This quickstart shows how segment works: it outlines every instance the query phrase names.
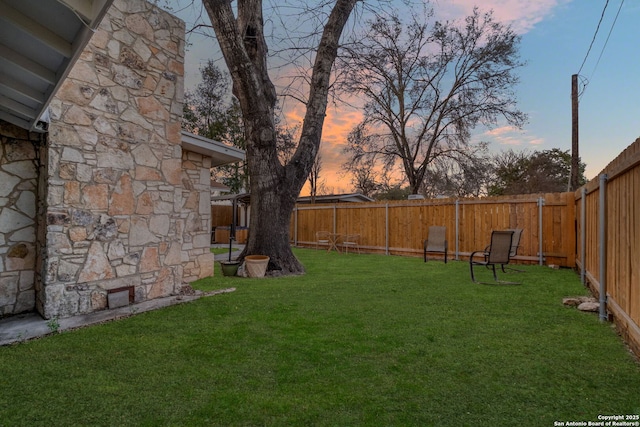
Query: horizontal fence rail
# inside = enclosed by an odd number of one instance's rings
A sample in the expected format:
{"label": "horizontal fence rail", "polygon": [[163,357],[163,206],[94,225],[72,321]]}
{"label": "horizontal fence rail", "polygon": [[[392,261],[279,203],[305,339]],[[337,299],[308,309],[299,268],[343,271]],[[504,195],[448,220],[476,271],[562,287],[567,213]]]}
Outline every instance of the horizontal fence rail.
{"label": "horizontal fence rail", "polygon": [[485,248],[493,230],[521,228],[523,232],[515,262],[524,263],[551,264],[575,268],[576,235],[574,193],[549,193],[549,194],[471,199],[443,199],[387,202],[296,205],[289,232],[295,246],[316,246],[315,232],[322,231],[343,234],[360,234],[360,246],[363,251],[394,255],[421,256],[423,252],[423,243],[427,236],[429,226],[445,226],[450,255],[456,259],[465,259],[474,251]]}

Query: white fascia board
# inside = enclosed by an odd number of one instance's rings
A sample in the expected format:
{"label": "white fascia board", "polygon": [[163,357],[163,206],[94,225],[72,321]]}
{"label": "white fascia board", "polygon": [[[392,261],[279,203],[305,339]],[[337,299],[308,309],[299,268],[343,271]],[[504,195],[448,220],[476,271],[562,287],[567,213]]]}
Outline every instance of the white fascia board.
{"label": "white fascia board", "polygon": [[[77,6],[81,4],[85,4],[93,10],[90,23],[85,22],[72,44],[72,56],[64,61],[60,69],[57,74],[57,78],[55,85],[51,86],[45,94],[45,101],[36,115],[37,118],[42,117],[56,93],[70,72],[73,66],[81,55],[83,50],[86,46],[93,35],[96,29],[112,4],[114,0],[74,0],[73,2],[65,1],[59,1],[67,7],[69,3],[73,3]],[[37,131],[41,131],[38,121],[34,119],[31,130]]]}
{"label": "white fascia board", "polygon": [[220,142],[184,131],[182,131],[181,145],[183,149],[207,156],[212,159],[212,167],[219,166],[244,160],[245,158],[245,151],[238,148],[226,145]]}
{"label": "white fascia board", "polygon": [[94,29],[96,28],[104,15],[104,13],[108,8],[112,2],[112,0],[57,0],[71,10],[75,12],[78,16],[82,18],[85,23]]}

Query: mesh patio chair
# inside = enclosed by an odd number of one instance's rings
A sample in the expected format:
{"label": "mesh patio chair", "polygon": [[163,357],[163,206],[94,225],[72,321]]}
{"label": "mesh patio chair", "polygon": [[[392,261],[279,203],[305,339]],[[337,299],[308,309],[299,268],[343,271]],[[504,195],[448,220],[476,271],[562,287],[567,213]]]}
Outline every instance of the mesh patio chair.
{"label": "mesh patio chair", "polygon": [[[523,230],[521,229],[508,229],[505,231],[513,231],[513,236],[509,256],[510,259],[516,256],[520,245],[520,241]],[[509,272],[505,270],[508,270],[515,272],[525,272],[523,270],[516,269],[512,267],[505,267],[505,265],[501,265],[501,270],[505,273]]]}
{"label": "mesh patio chair", "polygon": [[427,262],[427,253],[444,253],[444,262],[446,265],[447,261],[448,243],[446,239],[446,227],[442,226],[430,226],[428,232],[427,238],[424,242],[423,246],[424,252],[424,262]]}
{"label": "mesh patio chair", "polygon": [[330,233],[327,231],[317,231],[316,234],[316,250],[321,246],[325,246],[329,249],[329,239]]}
{"label": "mesh patio chair", "polygon": [[345,234],[343,238],[342,244],[344,252],[348,254],[348,251],[349,247],[354,248],[356,249],[359,254],[360,252],[360,234]]}
{"label": "mesh patio chair", "polygon": [[[474,274],[474,266],[481,265],[492,270],[493,276],[495,283],[502,284],[520,284],[515,282],[502,281],[498,279],[496,271],[496,265],[504,266],[509,263],[512,240],[514,232],[511,230],[503,230],[501,231],[493,231],[491,237],[491,244],[484,250],[474,251],[469,258],[471,279],[475,283],[486,283],[477,281]],[[477,254],[482,257],[482,261],[473,259]]]}
{"label": "mesh patio chair", "polygon": [[[509,260],[516,256],[519,246],[520,239],[523,231],[522,229],[507,229],[504,231],[512,231],[513,233],[512,241],[509,253]],[[509,271],[516,272],[524,272],[524,270],[519,270],[512,267],[506,267],[505,264],[501,264],[501,268],[504,273],[508,273]],[[484,249],[485,262],[488,255],[489,246]]]}

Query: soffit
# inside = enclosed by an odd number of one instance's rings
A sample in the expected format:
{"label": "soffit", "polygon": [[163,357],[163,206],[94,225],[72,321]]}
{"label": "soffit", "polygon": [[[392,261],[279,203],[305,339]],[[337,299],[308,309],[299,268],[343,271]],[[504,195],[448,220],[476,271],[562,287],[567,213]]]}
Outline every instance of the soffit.
{"label": "soffit", "polygon": [[46,118],[41,122],[42,116],[58,88],[63,82],[110,6],[114,0],[0,0],[0,118],[23,128],[36,131],[46,131]]}
{"label": "soffit", "polygon": [[186,150],[201,154],[211,158],[211,166],[214,167],[245,160],[245,151],[202,136],[184,131],[182,131],[182,137],[181,146]]}

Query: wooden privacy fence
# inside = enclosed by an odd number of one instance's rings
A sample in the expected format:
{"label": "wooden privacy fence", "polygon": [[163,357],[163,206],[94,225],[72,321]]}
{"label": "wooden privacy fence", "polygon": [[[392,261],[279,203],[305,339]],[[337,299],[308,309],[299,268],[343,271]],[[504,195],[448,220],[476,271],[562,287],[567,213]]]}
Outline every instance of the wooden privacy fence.
{"label": "wooden privacy fence", "polygon": [[522,228],[523,232],[516,262],[527,263],[552,264],[569,267],[575,267],[575,212],[574,193],[552,193],[548,194],[472,199],[445,199],[389,202],[385,203],[353,203],[310,205],[297,205],[293,213],[290,232],[293,244],[297,246],[315,246],[315,234],[318,230],[344,234],[358,233],[361,237],[360,246],[366,252],[418,256],[422,254],[423,242],[427,235],[428,227],[434,225],[447,227],[447,237],[450,255],[456,259],[466,258],[475,250],[483,249],[489,242],[492,229]]}
{"label": "wooden privacy fence", "polygon": [[233,217],[233,207],[225,205],[211,205],[211,227],[222,226],[228,226],[232,223]]}
{"label": "wooden privacy fence", "polygon": [[589,286],[600,299],[600,318],[605,321],[611,313],[620,331],[636,354],[640,354],[640,137],[604,169],[601,174],[575,193],[578,232],[577,261],[583,282]]}

